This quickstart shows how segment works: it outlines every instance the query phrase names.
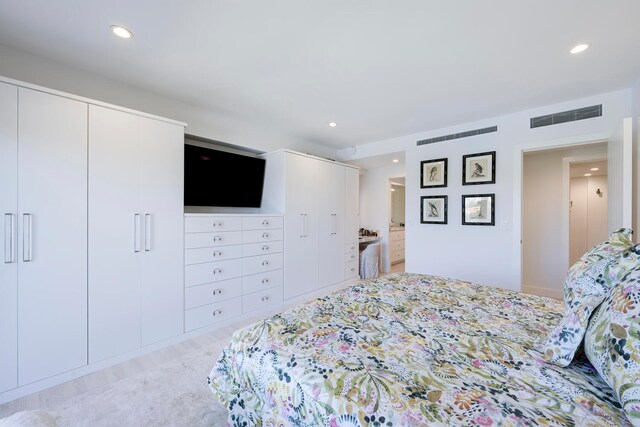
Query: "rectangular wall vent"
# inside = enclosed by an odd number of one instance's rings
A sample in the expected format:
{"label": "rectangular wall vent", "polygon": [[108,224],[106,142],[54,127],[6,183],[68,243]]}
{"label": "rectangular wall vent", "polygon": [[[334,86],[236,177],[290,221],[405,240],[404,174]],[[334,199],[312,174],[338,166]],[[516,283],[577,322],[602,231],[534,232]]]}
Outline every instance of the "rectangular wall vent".
{"label": "rectangular wall vent", "polygon": [[485,134],[493,132],[497,132],[497,126],[490,127],[468,131],[431,138],[419,141],[416,142],[418,146],[422,145],[435,143],[450,140]]}
{"label": "rectangular wall vent", "polygon": [[593,118],[602,116],[602,104],[596,105],[573,110],[556,113],[542,116],[534,117],[530,119],[530,128],[535,128],[569,122]]}

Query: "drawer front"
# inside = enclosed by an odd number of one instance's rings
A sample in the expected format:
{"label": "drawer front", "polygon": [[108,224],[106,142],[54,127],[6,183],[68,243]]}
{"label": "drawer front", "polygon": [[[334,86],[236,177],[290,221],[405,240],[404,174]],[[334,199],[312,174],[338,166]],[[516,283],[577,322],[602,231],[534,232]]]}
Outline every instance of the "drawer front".
{"label": "drawer front", "polygon": [[283,248],[283,241],[274,241],[272,242],[254,243],[243,245],[243,256],[256,256],[273,253],[277,253],[282,252]]}
{"label": "drawer front", "polygon": [[242,232],[242,243],[255,243],[262,242],[283,240],[283,229],[273,229],[271,230],[251,230]]}
{"label": "drawer front", "polygon": [[392,231],[394,232],[390,232],[390,240],[391,242],[399,240],[404,240],[405,236],[405,231]]}
{"label": "drawer front", "polygon": [[242,307],[242,313],[248,313],[263,310],[269,308],[273,308],[279,305],[282,306],[283,302],[283,290],[282,286],[267,289],[243,296]]}
{"label": "drawer front", "polygon": [[242,279],[239,278],[229,280],[211,283],[203,285],[188,287],[185,291],[185,309],[189,309],[206,305],[237,297],[242,294]]}
{"label": "drawer front", "polygon": [[392,262],[399,261],[404,259],[404,250],[395,250],[391,252],[391,260]]}
{"label": "drawer front", "polygon": [[283,218],[280,216],[257,216],[253,217],[242,217],[243,230],[256,230],[275,229],[279,229],[283,228]]}
{"label": "drawer front", "polygon": [[236,259],[232,260],[209,263],[185,266],[185,286],[192,286],[240,277],[242,274],[242,259]]}
{"label": "drawer front", "polygon": [[242,277],[242,294],[248,294],[272,287],[277,286],[283,286],[283,270],[276,270]]}
{"label": "drawer front", "polygon": [[359,265],[358,261],[351,261],[345,263],[345,279],[350,279],[359,277]]}
{"label": "drawer front", "polygon": [[345,245],[345,253],[357,252],[359,248],[359,244],[357,243],[353,243]]}
{"label": "drawer front", "polygon": [[189,249],[233,245],[242,244],[242,231],[233,231],[231,232],[198,233],[189,233],[185,234],[185,248]]}
{"label": "drawer front", "polygon": [[242,314],[242,296],[219,303],[212,304],[190,309],[185,311],[185,331],[190,331],[225,320],[234,318]]}
{"label": "drawer front", "polygon": [[243,275],[249,275],[283,268],[283,257],[281,253],[267,255],[243,258],[243,262],[242,271]]}
{"label": "drawer front", "polygon": [[242,256],[242,245],[232,245],[230,246],[224,246],[208,248],[186,249],[185,252],[185,264],[190,265],[209,262],[221,261],[230,259],[241,258]]}
{"label": "drawer front", "polygon": [[195,217],[187,216],[185,219],[185,232],[188,233],[225,231],[241,230],[242,226],[242,217],[230,217],[208,216],[199,216]]}
{"label": "drawer front", "polygon": [[393,250],[400,250],[404,249],[404,241],[395,241],[390,244],[390,249]]}
{"label": "drawer front", "polygon": [[349,262],[354,261],[358,262],[359,260],[359,253],[357,252],[351,252],[353,253],[349,253],[345,254],[344,258],[345,262]]}

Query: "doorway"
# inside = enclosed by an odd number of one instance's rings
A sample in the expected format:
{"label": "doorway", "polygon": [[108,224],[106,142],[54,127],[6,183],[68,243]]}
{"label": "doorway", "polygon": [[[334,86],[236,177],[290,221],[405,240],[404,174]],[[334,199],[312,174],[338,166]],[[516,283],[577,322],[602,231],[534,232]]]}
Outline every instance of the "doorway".
{"label": "doorway", "polygon": [[405,272],[405,177],[389,178],[390,205],[388,210],[389,214],[389,233],[388,258],[391,263],[390,273]]}

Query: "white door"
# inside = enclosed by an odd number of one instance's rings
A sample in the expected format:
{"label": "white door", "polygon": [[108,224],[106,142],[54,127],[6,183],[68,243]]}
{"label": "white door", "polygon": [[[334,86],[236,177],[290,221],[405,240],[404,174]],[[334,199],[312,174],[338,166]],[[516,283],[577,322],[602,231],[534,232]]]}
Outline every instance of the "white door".
{"label": "white door", "polygon": [[351,167],[345,167],[346,179],[345,190],[346,188],[345,201],[346,210],[345,219],[346,223],[345,228],[345,245],[350,244],[358,244],[359,216],[359,170]]}
{"label": "white door", "polygon": [[19,138],[18,165],[18,225],[19,291],[18,306],[18,381],[20,386],[82,366],[87,363],[87,104],[73,100],[36,91],[19,88],[18,134]]}
{"label": "white door", "polygon": [[17,135],[18,91],[17,87],[6,84],[0,82],[0,212],[3,216],[2,247],[2,263],[0,263],[0,393],[17,387],[17,238]]}
{"label": "white door", "polygon": [[89,328],[89,359],[91,363],[139,348],[141,343],[140,318],[140,270],[143,253],[142,232],[144,219],[141,198],[141,126],[139,117],[128,113],[91,105],[89,109]]}
{"label": "white door", "polygon": [[609,232],[621,227],[632,228],[632,182],[632,162],[633,140],[632,134],[633,126],[632,118],[626,118],[622,122],[617,130],[609,140],[608,145],[608,224]]}
{"label": "white door", "polygon": [[319,167],[320,187],[318,191],[318,205],[319,219],[318,230],[319,242],[318,246],[319,260],[319,286],[323,287],[338,283],[344,280],[344,250],[345,216],[346,212],[345,201],[345,166],[319,160]]}
{"label": "white door", "polygon": [[319,161],[311,158],[285,152],[285,216],[284,220],[285,246],[284,299],[289,299],[316,290],[318,286],[318,193],[322,188],[323,183],[319,182],[318,167]]}
{"label": "white door", "polygon": [[184,127],[150,119],[140,118],[142,133],[142,201],[143,223],[143,249],[141,277],[141,327],[142,345],[153,343],[182,333],[184,313],[183,258],[184,254],[183,237],[184,210],[183,189],[184,166],[183,162],[184,150]]}

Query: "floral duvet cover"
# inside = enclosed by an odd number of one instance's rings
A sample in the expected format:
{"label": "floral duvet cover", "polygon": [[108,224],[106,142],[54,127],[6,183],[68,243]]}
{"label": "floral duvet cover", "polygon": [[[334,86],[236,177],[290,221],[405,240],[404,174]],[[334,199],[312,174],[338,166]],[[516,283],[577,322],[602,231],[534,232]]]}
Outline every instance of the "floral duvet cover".
{"label": "floral duvet cover", "polygon": [[366,281],[286,311],[237,331],[211,371],[209,382],[213,393],[229,410],[228,425],[251,426],[545,426],[624,426],[629,424],[613,393],[582,354],[564,368],[547,363],[532,349],[534,341],[548,333],[562,318],[562,302],[551,299],[434,276],[403,273]]}

